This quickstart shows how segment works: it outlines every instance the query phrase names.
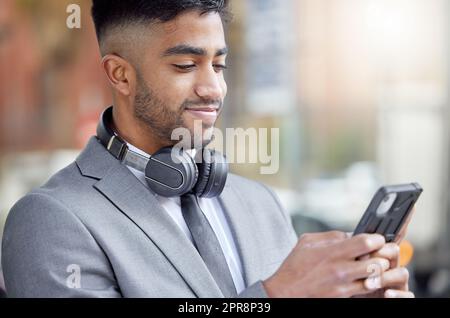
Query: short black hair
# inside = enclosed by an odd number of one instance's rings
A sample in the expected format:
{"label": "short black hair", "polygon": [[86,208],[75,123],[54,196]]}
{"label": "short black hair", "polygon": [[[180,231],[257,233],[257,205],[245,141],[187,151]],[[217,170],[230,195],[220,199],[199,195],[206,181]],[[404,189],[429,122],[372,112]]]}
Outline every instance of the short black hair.
{"label": "short black hair", "polygon": [[123,26],[134,23],[167,22],[175,18],[180,14],[192,10],[197,10],[202,14],[213,12],[219,13],[225,21],[231,17],[228,8],[229,0],[125,0],[93,0],[92,13],[98,40],[100,41],[107,30],[112,27]]}

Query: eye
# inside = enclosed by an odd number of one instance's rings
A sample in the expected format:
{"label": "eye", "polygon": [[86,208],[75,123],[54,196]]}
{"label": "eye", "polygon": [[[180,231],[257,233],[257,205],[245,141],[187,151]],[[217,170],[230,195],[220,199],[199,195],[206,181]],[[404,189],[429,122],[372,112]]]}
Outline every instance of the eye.
{"label": "eye", "polygon": [[189,71],[195,68],[197,66],[194,64],[188,64],[184,65],[174,64],[172,65],[180,70],[185,71]]}
{"label": "eye", "polygon": [[213,66],[217,72],[221,72],[227,69],[228,67],[226,65],[220,64],[214,64]]}

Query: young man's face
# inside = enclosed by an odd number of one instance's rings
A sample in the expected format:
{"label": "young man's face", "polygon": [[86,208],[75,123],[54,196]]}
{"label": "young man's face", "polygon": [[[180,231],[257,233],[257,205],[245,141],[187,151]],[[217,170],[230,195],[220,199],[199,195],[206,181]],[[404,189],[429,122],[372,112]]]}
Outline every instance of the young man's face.
{"label": "young man's face", "polygon": [[202,15],[195,10],[181,15],[171,21],[153,26],[149,39],[149,45],[145,45],[146,49],[138,54],[142,62],[138,70],[136,96],[134,106],[134,115],[143,124],[151,128],[153,134],[157,135],[163,142],[169,142],[174,129],[181,127],[188,128],[192,137],[194,132],[194,121],[201,122],[199,126],[203,143],[207,144],[210,139],[214,125],[221,111],[227,90],[223,72],[226,65],[226,55],[227,51],[222,20],[218,13],[210,13]]}

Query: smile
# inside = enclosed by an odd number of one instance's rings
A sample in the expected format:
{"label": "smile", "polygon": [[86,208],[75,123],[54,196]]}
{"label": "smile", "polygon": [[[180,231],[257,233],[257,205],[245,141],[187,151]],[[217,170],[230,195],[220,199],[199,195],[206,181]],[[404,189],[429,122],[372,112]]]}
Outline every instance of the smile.
{"label": "smile", "polygon": [[197,120],[201,120],[204,124],[208,124],[213,125],[215,122],[218,116],[218,109],[216,108],[211,108],[207,107],[205,108],[194,108],[186,109],[187,112],[193,117]]}

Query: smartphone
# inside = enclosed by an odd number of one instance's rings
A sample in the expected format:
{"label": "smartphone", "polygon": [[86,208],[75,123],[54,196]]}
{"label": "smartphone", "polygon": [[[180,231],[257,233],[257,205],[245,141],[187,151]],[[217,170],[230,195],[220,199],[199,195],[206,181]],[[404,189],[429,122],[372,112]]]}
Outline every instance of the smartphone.
{"label": "smartphone", "polygon": [[357,226],[353,234],[354,235],[365,233],[377,233],[383,235],[387,242],[394,242],[417,201],[423,190],[421,186],[417,183],[408,184],[385,186],[379,189],[373,198]]}

